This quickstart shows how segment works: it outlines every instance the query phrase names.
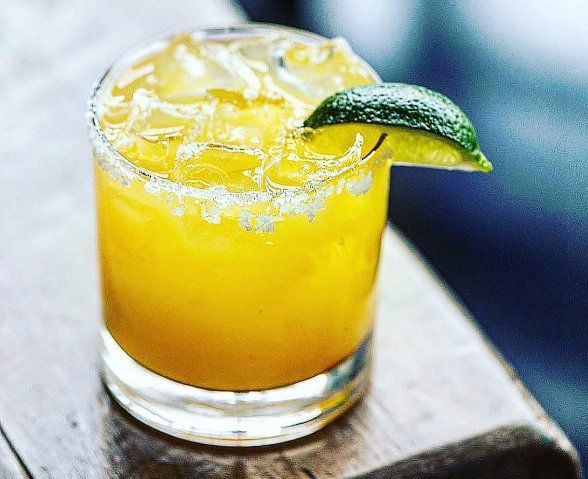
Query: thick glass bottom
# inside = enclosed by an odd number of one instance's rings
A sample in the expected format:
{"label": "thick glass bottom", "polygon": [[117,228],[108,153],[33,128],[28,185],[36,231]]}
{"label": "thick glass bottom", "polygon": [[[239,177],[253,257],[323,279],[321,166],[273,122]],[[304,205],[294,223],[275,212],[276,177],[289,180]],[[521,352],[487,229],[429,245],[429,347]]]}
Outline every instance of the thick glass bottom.
{"label": "thick glass bottom", "polygon": [[367,387],[369,375],[371,336],[370,334],[353,354],[330,370],[300,382],[273,389],[241,392],[222,391],[202,389],[173,381],[143,367],[124,352],[107,331],[103,329],[102,366],[103,381],[119,404],[138,420],[162,432],[184,439],[200,443],[229,446],[255,446],[279,443],[305,436],[320,429],[345,411],[359,399]]}

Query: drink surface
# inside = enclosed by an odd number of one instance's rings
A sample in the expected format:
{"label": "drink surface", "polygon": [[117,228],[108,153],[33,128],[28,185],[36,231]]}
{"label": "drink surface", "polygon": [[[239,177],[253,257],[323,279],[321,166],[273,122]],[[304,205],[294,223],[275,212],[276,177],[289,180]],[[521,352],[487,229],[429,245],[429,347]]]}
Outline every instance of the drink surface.
{"label": "drink surface", "polygon": [[230,38],[204,38],[187,33],[151,47],[132,63],[107,75],[98,104],[99,123],[106,139],[126,160],[96,147],[96,178],[98,225],[105,324],[112,336],[131,357],[159,374],[181,382],[210,389],[233,390],[265,389],[292,383],[320,373],[348,357],[370,332],[374,309],[374,291],[382,229],[385,223],[388,187],[388,166],[379,151],[369,155],[379,132],[364,128],[361,135],[351,124],[334,128],[328,133],[301,129],[302,122],[325,97],[343,88],[377,81],[368,66],[341,40],[311,41],[280,31]]}
{"label": "drink surface", "polygon": [[298,42],[284,33],[225,41],[201,40],[187,33],[172,39],[157,52],[144,58],[122,73],[114,83],[111,93],[103,102],[100,121],[104,131],[115,148],[134,163],[160,176],[181,184],[198,187],[220,186],[230,191],[268,191],[307,185],[338,173],[340,169],[358,160],[355,134],[344,144],[315,145],[302,136],[301,123],[323,99],[342,88],[374,82],[374,76],[365,63],[354,55],[343,39],[337,39],[310,45]]}

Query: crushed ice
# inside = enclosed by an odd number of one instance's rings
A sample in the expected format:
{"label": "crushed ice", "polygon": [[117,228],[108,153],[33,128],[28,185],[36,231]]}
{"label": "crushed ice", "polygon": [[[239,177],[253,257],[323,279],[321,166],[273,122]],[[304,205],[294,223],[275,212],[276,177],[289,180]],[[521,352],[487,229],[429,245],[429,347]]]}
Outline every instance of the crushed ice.
{"label": "crushed ice", "polygon": [[[176,183],[143,170],[113,151],[108,141],[125,141],[125,136],[107,138],[97,125],[98,107],[92,102],[88,119],[99,167],[124,186],[128,186],[136,179],[144,183],[144,190],[150,194],[166,193],[171,214],[180,217],[187,213],[183,198],[193,198],[200,206],[200,217],[212,224],[219,224],[226,208],[238,207],[238,224],[246,230],[267,233],[274,232],[276,222],[283,221],[285,215],[306,215],[311,222],[325,207],[325,200],[332,195],[348,192],[353,195],[362,195],[369,191],[373,182],[373,174],[365,168],[346,174],[353,168],[357,168],[364,138],[360,134],[348,151],[331,166],[324,157],[326,169],[303,186],[290,188],[279,185],[272,189],[268,178],[264,178],[266,165],[249,170],[248,174],[261,191],[234,192],[221,185],[200,188]],[[326,80],[320,70],[338,52],[351,50],[344,40],[337,39],[317,45],[311,52],[296,51],[288,57],[288,42],[276,36],[261,48],[255,43],[239,45],[237,56],[219,45],[206,46],[201,57],[193,54],[183,45],[177,45],[173,54],[188,75],[198,79],[210,74],[220,81],[219,88],[237,88],[247,101],[255,101],[263,88],[266,98],[285,99],[294,106],[294,120],[307,114],[305,100],[315,102],[331,92],[342,88],[341,77],[336,74]],[[218,105],[217,99],[198,104],[165,101],[147,86],[156,85],[160,79],[153,62],[129,69],[116,80],[116,86],[121,89],[142,81],[147,88],[138,87],[126,105],[124,96],[107,96],[102,104],[113,108],[125,106],[130,108],[129,121],[144,118],[155,109],[175,119],[196,118],[196,126],[169,125],[143,128],[138,135],[149,141],[162,141],[186,135],[187,139],[178,146],[175,155],[176,161],[185,162],[197,157],[208,147],[257,155],[263,163],[269,155],[259,148],[232,146],[204,141],[191,141],[205,122],[212,118]],[[266,213],[254,213],[246,208],[262,204]],[[233,132],[235,139],[246,136],[247,132],[236,127]],[[274,161],[278,161],[282,151],[279,145],[279,155],[270,154]],[[257,72],[264,73],[263,85]],[[335,183],[330,180],[343,175]],[[266,57],[271,51],[271,61]]]}

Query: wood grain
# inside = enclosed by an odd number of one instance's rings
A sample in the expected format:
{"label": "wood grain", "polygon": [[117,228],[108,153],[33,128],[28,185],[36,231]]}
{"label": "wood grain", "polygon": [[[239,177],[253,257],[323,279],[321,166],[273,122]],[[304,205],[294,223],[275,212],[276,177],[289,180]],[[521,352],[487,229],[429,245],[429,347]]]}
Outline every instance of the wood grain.
{"label": "wood grain", "polygon": [[[191,26],[228,23],[240,17],[227,3],[183,0],[171,4],[154,0],[85,2],[84,1],[11,2],[0,17],[0,51],[4,60],[0,75],[0,129],[4,139],[0,144],[0,303],[0,422],[25,467],[34,478],[300,478],[381,477],[577,478],[577,456],[569,443],[485,342],[458,303],[407,242],[395,232],[386,234],[381,276],[382,297],[377,328],[373,385],[367,399],[331,426],[309,438],[278,447],[238,450],[197,446],[163,436],[131,419],[106,394],[96,374],[98,303],[91,162],[84,121],[85,101],[93,81],[123,50],[159,32]],[[10,450],[0,445],[0,473],[9,478],[23,472]]]}
{"label": "wood grain", "polygon": [[25,470],[21,466],[19,459],[14,453],[8,440],[5,436],[3,431],[0,427],[0,479],[26,479],[29,477]]}

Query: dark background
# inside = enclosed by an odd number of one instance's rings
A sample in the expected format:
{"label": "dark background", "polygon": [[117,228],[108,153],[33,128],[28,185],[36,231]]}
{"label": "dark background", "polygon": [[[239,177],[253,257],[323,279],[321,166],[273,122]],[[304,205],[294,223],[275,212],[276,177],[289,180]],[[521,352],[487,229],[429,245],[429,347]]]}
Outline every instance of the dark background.
{"label": "dark background", "polygon": [[241,0],[241,4],[251,20],[273,22],[304,28],[330,37],[343,36],[386,80],[420,84],[444,93],[461,106],[476,125],[482,149],[496,167],[490,176],[397,167],[393,169],[390,216],[393,222],[412,239],[471,310],[477,320],[550,414],[559,422],[583,456],[584,468],[588,469],[588,9],[588,1],[527,1],[493,0],[478,1],[408,0]]}

